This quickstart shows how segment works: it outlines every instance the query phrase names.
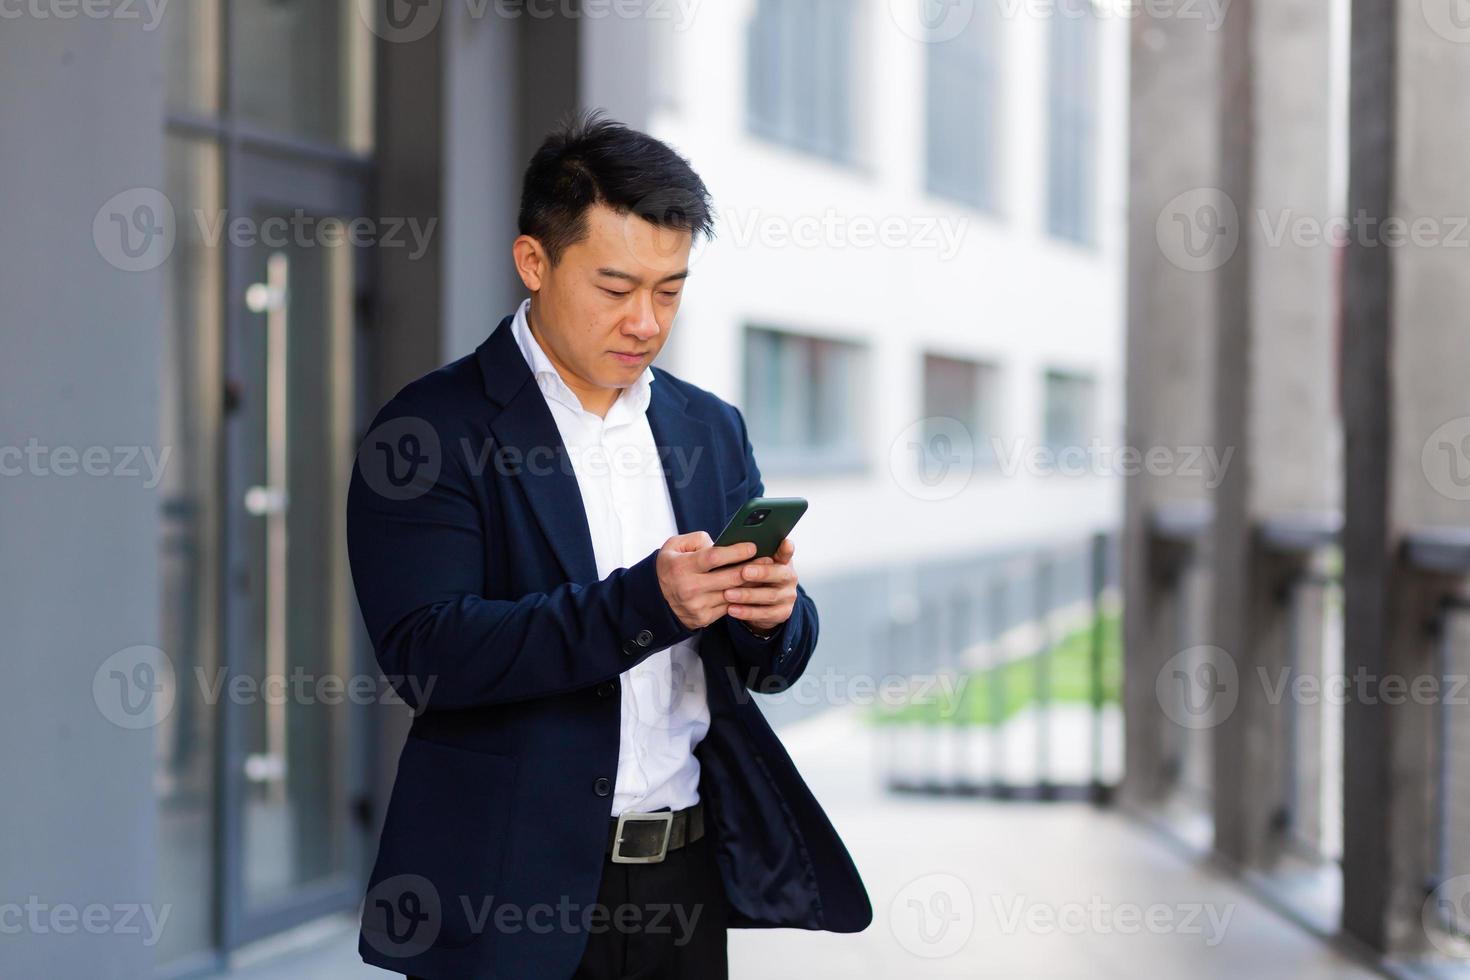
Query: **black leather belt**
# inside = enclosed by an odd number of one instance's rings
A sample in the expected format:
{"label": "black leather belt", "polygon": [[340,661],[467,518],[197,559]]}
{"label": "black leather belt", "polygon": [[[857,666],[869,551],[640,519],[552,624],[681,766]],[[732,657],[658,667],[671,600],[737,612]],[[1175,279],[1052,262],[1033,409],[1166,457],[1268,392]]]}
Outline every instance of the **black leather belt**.
{"label": "black leather belt", "polygon": [[699,840],[705,833],[702,802],[680,811],[624,812],[617,817],[610,818],[608,842],[605,852],[614,863],[655,863],[663,861],[667,853]]}

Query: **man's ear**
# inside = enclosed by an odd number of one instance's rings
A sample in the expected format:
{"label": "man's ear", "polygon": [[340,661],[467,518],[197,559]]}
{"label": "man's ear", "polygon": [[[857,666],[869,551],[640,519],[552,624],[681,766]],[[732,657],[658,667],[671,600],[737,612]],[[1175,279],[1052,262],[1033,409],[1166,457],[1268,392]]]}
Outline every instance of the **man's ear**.
{"label": "man's ear", "polygon": [[518,274],[527,290],[533,293],[539,292],[544,284],[545,276],[551,265],[547,252],[538,240],[528,235],[520,235],[512,245],[513,257]]}

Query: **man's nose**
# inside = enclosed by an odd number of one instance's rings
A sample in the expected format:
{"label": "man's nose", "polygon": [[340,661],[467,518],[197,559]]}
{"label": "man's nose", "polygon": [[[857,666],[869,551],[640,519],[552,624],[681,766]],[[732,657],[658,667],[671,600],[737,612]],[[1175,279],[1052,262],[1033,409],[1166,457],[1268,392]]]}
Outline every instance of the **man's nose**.
{"label": "man's nose", "polygon": [[623,326],[626,332],[642,341],[647,341],[658,334],[660,326],[655,316],[651,297],[641,295],[635,310],[631,312]]}

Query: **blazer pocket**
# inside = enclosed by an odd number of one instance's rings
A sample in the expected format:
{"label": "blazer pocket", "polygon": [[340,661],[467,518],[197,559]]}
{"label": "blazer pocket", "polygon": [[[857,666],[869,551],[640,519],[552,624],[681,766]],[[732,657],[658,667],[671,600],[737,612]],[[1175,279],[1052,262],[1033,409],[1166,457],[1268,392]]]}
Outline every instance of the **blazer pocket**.
{"label": "blazer pocket", "polygon": [[401,955],[412,956],[430,946],[457,947],[474,943],[486,929],[492,897],[498,893],[511,823],[510,812],[517,765],[513,758],[477,752],[409,736],[401,755],[363,914],[363,928],[372,942],[389,941]]}

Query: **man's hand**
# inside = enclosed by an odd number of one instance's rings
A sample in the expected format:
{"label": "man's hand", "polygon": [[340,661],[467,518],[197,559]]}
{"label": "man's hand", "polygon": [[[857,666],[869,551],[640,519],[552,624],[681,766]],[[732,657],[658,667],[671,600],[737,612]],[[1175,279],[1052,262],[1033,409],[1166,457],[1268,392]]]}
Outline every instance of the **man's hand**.
{"label": "man's hand", "polygon": [[722,598],[729,603],[727,611],[731,617],[740,620],[757,632],[767,634],[775,631],[791,616],[797,596],[798,576],[793,562],[794,544],[789,538],[783,540],[774,558],[760,558],[742,565],[740,569],[741,580],[736,586],[727,588]]}
{"label": "man's hand", "polygon": [[658,554],[656,565],[660,586],[667,602],[680,621],[689,629],[700,629],[725,615],[728,605],[723,592],[742,583],[742,568],[750,566],[721,567],[750,560],[757,550],[753,543],[745,542],[724,547],[715,547],[708,533],[700,531],[676,536],[667,540]]}

